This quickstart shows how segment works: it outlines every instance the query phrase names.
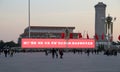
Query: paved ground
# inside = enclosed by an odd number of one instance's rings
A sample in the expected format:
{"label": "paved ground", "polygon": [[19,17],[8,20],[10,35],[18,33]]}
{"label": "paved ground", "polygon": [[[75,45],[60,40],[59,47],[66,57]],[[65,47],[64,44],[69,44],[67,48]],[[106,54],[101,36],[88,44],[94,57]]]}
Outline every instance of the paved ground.
{"label": "paved ground", "polygon": [[81,56],[81,54],[65,53],[63,57],[63,59],[58,58],[54,58],[54,60],[51,55],[45,56],[45,54],[43,53],[39,53],[40,52],[36,53],[18,53],[16,54],[12,57],[8,56],[6,59],[3,54],[1,55],[0,56],[0,72],[120,72],[120,54],[117,55],[119,56],[108,56],[101,54],[97,55],[93,55],[87,56],[86,54],[82,54]]}

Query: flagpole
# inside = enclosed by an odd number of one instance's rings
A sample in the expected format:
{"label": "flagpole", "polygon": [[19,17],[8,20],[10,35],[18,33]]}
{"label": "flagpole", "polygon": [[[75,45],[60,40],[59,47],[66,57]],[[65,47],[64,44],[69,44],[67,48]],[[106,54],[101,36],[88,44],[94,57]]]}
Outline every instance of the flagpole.
{"label": "flagpole", "polygon": [[30,0],[28,0],[28,19],[29,31],[29,39],[30,37]]}
{"label": "flagpole", "polygon": [[78,40],[79,38],[79,30],[78,32]]}
{"label": "flagpole", "polygon": [[85,33],[87,31],[84,30],[83,35],[83,39],[85,35]]}

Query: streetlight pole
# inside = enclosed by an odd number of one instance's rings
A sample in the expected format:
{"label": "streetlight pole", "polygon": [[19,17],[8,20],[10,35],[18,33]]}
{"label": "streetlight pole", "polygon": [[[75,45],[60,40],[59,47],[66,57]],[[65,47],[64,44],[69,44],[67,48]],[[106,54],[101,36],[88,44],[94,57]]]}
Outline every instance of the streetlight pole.
{"label": "streetlight pole", "polygon": [[109,14],[108,17],[106,19],[106,32],[108,40],[108,48],[110,48],[111,43],[110,38],[113,37],[113,22],[114,22],[116,18],[115,17],[113,21],[113,19]]}
{"label": "streetlight pole", "polygon": [[68,44],[69,34],[69,30],[67,26],[65,30],[66,38],[65,36],[66,40],[66,48],[68,48]]}
{"label": "streetlight pole", "polygon": [[28,19],[29,31],[29,39],[31,35],[30,34],[30,0],[28,0]]}

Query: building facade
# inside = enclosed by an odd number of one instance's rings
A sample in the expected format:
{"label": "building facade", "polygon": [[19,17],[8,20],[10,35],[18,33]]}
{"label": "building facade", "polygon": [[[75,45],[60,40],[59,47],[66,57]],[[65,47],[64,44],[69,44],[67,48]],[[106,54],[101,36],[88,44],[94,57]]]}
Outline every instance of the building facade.
{"label": "building facade", "polygon": [[[64,27],[50,26],[30,26],[30,38],[59,38],[57,39],[61,38],[61,34],[63,33],[66,34],[66,29],[68,29],[69,33],[72,33],[73,37],[74,38],[78,38],[78,33],[74,33],[73,30],[76,28],[74,27]],[[29,38],[29,27],[25,28],[23,33],[21,34],[20,35],[18,41],[19,44],[21,44],[21,39],[24,38]]]}

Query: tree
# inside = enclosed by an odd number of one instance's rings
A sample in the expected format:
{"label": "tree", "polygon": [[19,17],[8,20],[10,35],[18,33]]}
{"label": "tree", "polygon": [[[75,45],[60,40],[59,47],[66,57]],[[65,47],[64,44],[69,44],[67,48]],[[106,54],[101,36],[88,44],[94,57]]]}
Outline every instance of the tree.
{"label": "tree", "polygon": [[113,45],[117,45],[117,43],[113,41],[112,44]]}
{"label": "tree", "polygon": [[8,41],[10,42],[6,42],[5,45],[6,46],[12,47],[16,47],[18,45],[13,41]]}
{"label": "tree", "polygon": [[4,43],[5,44],[3,40],[0,40],[0,49],[4,47]]}
{"label": "tree", "polygon": [[120,42],[118,41],[117,40],[117,45],[120,45]]}

